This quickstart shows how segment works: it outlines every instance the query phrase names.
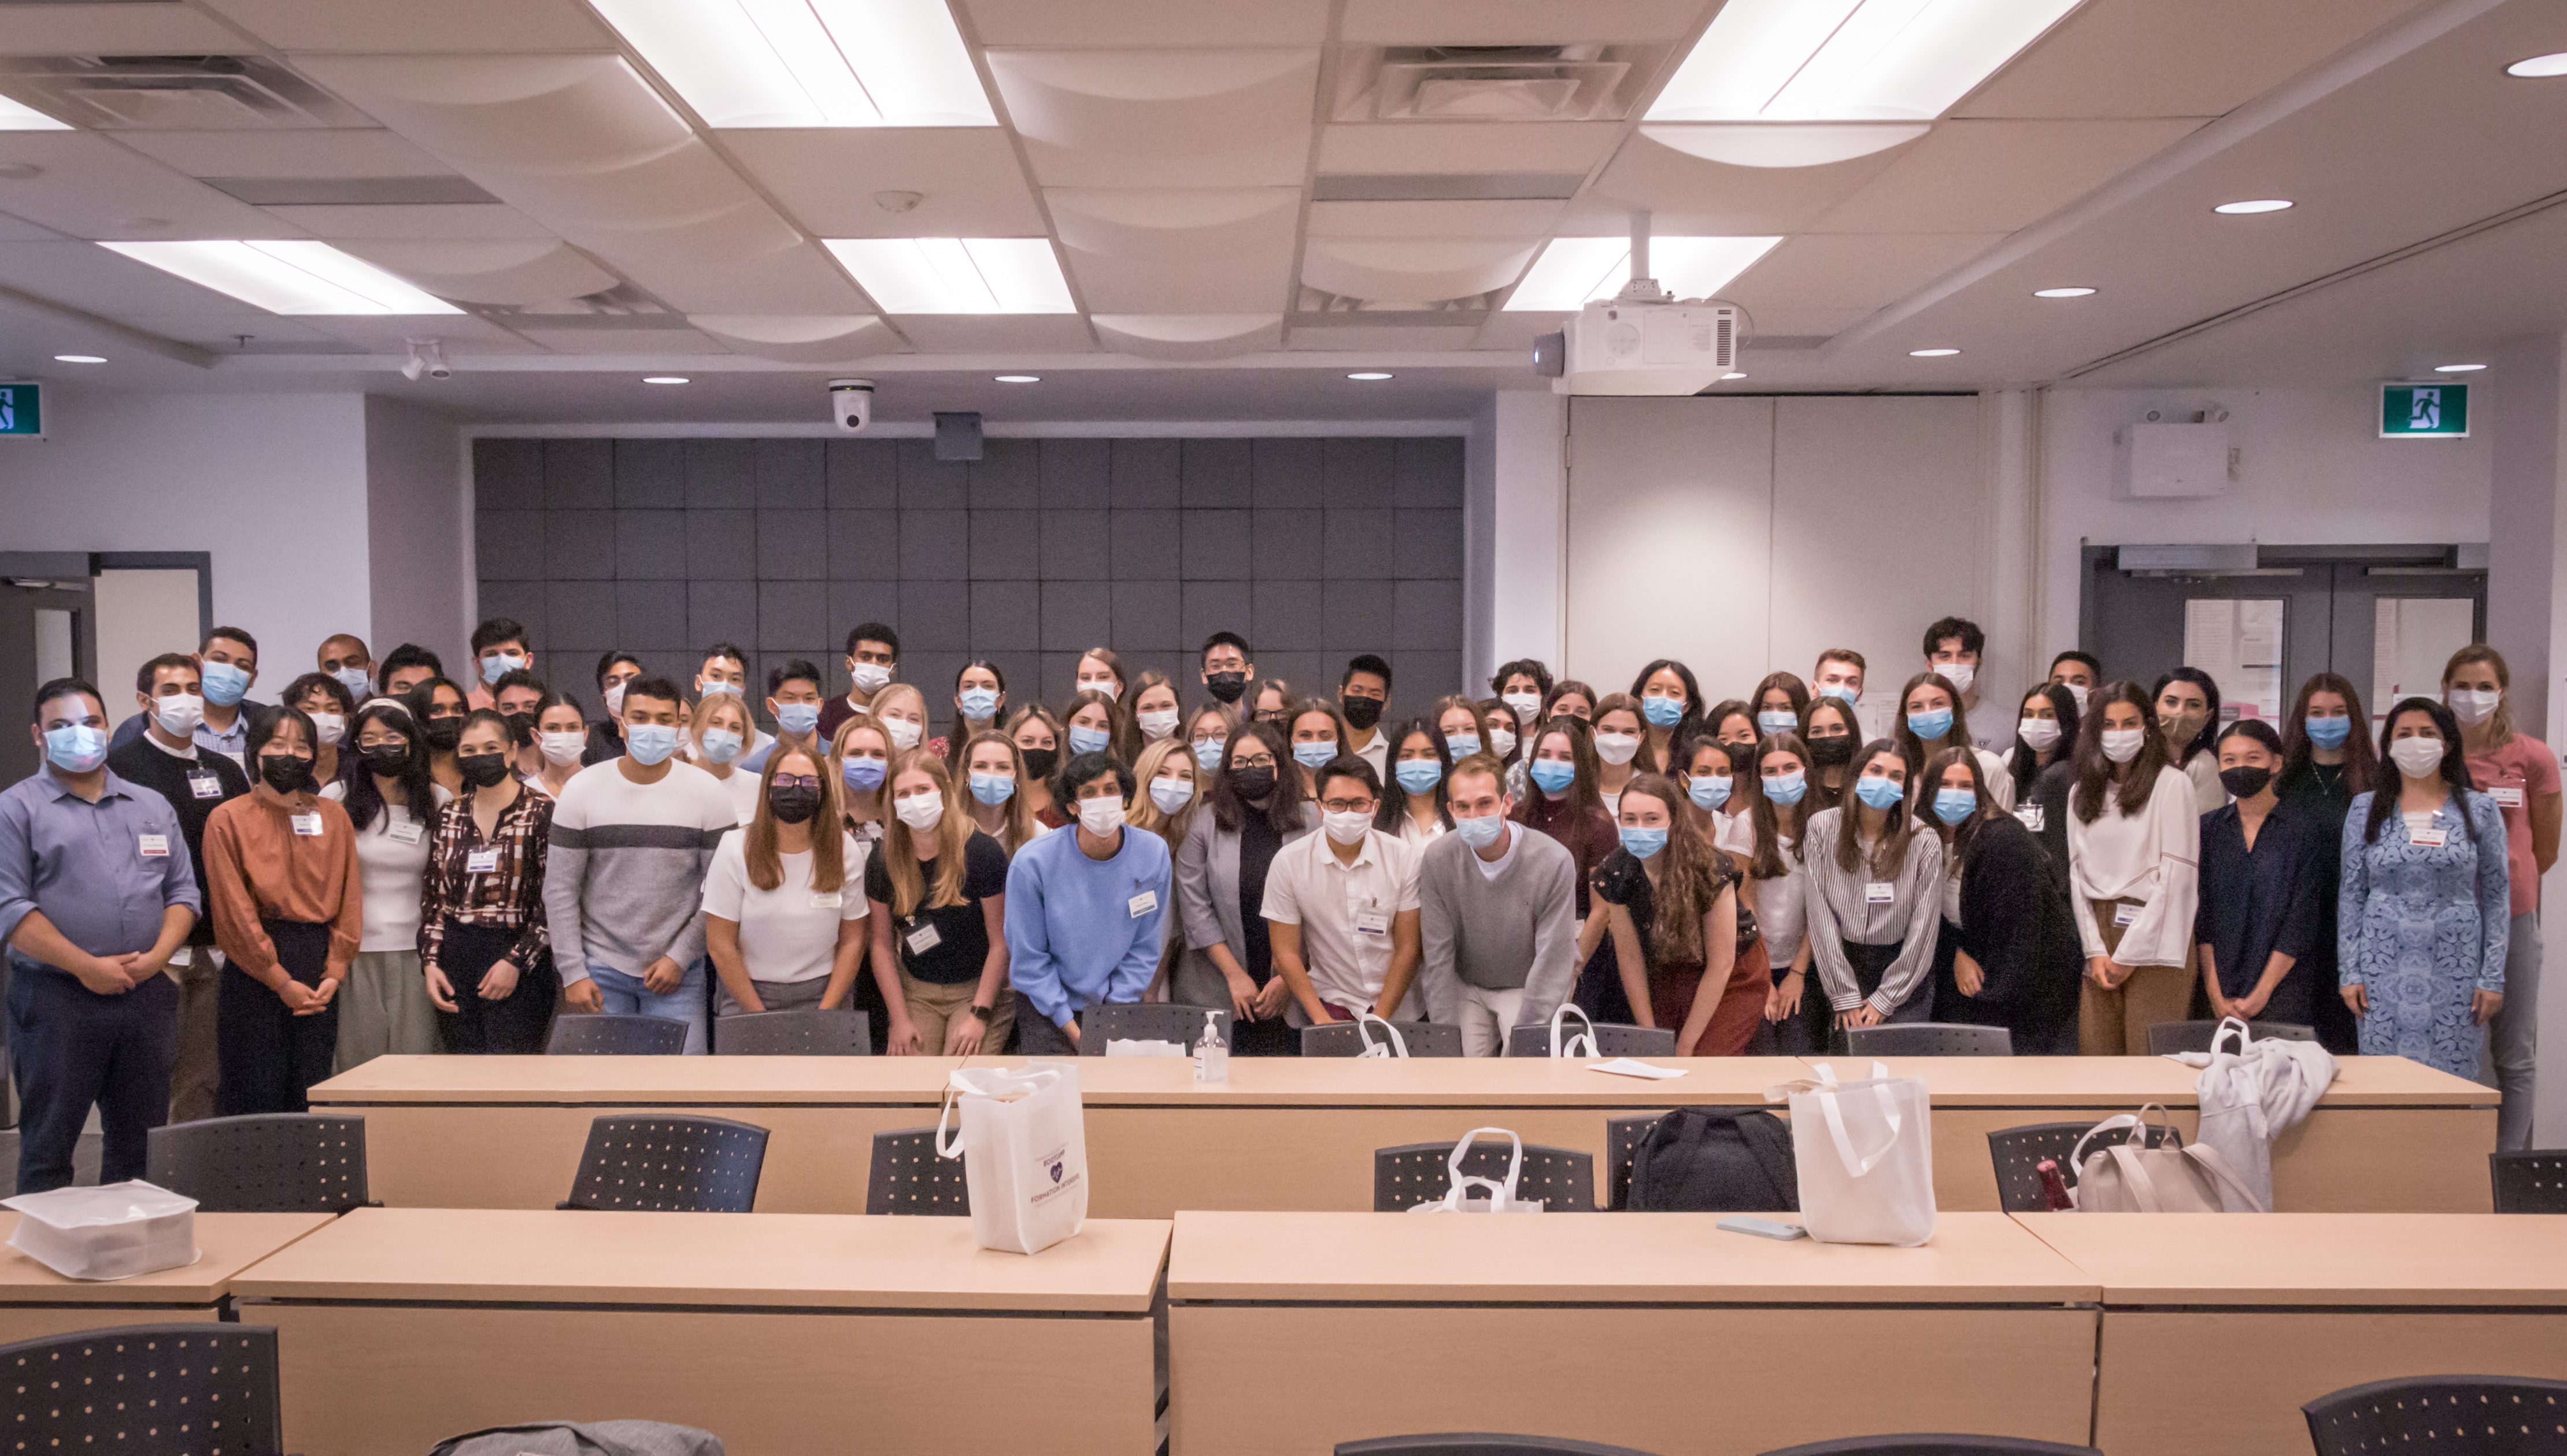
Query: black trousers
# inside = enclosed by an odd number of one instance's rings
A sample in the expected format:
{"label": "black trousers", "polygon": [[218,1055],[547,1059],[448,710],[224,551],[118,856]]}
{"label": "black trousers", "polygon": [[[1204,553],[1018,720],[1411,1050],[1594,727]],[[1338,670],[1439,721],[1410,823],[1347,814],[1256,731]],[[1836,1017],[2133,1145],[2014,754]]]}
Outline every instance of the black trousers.
{"label": "black trousers", "polygon": [[1955,977],[1961,930],[1946,920],[1941,927],[1932,974],[1934,1019],[1949,1023],[2001,1026],[2009,1030],[2013,1052],[2018,1055],[2078,1055],[2077,997],[2056,987],[2021,987],[2017,999],[1999,1003],[1960,994]]}
{"label": "black trousers", "polygon": [[[217,1036],[221,1067],[218,1105],[222,1116],[308,1111],[308,1088],[333,1074],[338,1014],[335,1004],[312,1016],[295,1016],[272,990],[228,960],[217,993]],[[271,920],[262,923],[275,949],[279,964],[293,979],[309,987],[319,987],[326,968],[331,932],[329,925]]]}
{"label": "black trousers", "polygon": [[68,973],[13,956],[8,981],[7,1039],[22,1106],[16,1192],[28,1195],[72,1184],[75,1149],[92,1105],[100,1110],[104,1136],[101,1181],[111,1183],[144,1177],[148,1129],[166,1122],[171,1068],[176,1046],[178,988],[166,975],[156,975],[123,995],[95,994]]}
{"label": "black trousers", "polygon": [[477,994],[482,977],[517,942],[519,931],[464,924],[448,919],[443,930],[437,963],[450,984],[458,1011],[436,1013],[441,1041],[446,1051],[453,1054],[542,1054],[560,986],[547,955],[530,967],[520,967],[515,991],[501,1001],[486,1001]]}

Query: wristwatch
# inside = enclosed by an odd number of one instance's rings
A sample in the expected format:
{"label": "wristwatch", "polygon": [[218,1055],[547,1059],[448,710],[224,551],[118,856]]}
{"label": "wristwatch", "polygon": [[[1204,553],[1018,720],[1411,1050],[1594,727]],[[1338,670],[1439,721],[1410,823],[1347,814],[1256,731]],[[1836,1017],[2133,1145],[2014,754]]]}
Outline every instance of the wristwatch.
{"label": "wristwatch", "polygon": [[970,1007],[971,1014],[984,1024],[990,1023],[995,1014],[993,1008],[976,1004]]}

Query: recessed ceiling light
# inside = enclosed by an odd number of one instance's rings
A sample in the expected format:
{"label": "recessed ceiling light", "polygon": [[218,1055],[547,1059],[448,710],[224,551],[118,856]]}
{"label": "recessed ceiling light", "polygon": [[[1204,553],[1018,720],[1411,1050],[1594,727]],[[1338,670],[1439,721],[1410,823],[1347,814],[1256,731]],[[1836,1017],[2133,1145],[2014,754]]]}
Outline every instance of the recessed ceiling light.
{"label": "recessed ceiling light", "polygon": [[1066,314],[1076,311],[1048,238],[924,238],[826,239],[826,244],[882,309],[893,314]]}
{"label": "recessed ceiling light", "polygon": [[2093,296],[2098,291],[2095,287],[2081,286],[2067,286],[2035,290],[2033,296],[2043,299],[2063,299]]}
{"label": "recessed ceiling light", "polygon": [[[1590,302],[1612,298],[1628,279],[1628,238],[1618,237],[1561,237],[1550,240],[1507,301],[1506,311],[1575,311]],[[1781,237],[1660,236],[1650,240],[1651,267],[1663,286],[1678,298],[1710,298],[1779,243]]]}
{"label": "recessed ceiling light", "polygon": [[944,0],[598,0],[597,10],[713,128],[825,128],[903,126],[996,126],[996,121],[975,66]]}
{"label": "recessed ceiling light", "polygon": [[102,364],[108,362],[103,356],[76,354],[61,354],[53,357],[58,362],[89,365]]}
{"label": "recessed ceiling light", "polygon": [[1743,380],[1749,378],[1743,372],[1729,372],[1720,377],[1722,382],[1726,382]]}
{"label": "recessed ceiling light", "polygon": [[642,382],[649,385],[683,385],[691,383],[690,378],[682,376],[673,376],[666,375],[644,377]]}
{"label": "recessed ceiling light", "polygon": [[995,381],[998,383],[1016,385],[1037,383],[1041,380],[1039,376],[1026,374],[1011,374],[995,376]]}
{"label": "recessed ceiling light", "polygon": [[2487,368],[2486,364],[2476,363],[2465,363],[2436,366],[2434,372],[2450,374],[2481,371]]}
{"label": "recessed ceiling light", "polygon": [[1391,373],[1376,371],[1349,372],[1346,378],[1352,381],[1367,382],[1373,382],[1390,380],[1394,377]]}
{"label": "recessed ceiling light", "polygon": [[2506,74],[2515,78],[2534,79],[2552,78],[2567,75],[2567,51],[2531,57],[2506,67]]}
{"label": "recessed ceiling light", "polygon": [[1932,120],[2074,9],[2078,0],[2019,0],[1999,5],[1980,0],[1733,0],[1722,9],[1646,115],[1650,121],[1834,121]]}
{"label": "recessed ceiling light", "polygon": [[2232,201],[2216,205],[2213,209],[2216,213],[2231,215],[2242,215],[2266,213],[2289,209],[2296,204],[2290,199],[2267,198]]}
{"label": "recessed ceiling light", "polygon": [[1909,351],[1910,357],[1923,358],[1934,358],[1954,356],[1962,352],[1959,348],[1939,347]]}
{"label": "recessed ceiling light", "polygon": [[387,272],[323,242],[306,240],[194,240],[190,241],[103,242],[98,245],[279,315],[370,315],[458,314],[463,311]]}

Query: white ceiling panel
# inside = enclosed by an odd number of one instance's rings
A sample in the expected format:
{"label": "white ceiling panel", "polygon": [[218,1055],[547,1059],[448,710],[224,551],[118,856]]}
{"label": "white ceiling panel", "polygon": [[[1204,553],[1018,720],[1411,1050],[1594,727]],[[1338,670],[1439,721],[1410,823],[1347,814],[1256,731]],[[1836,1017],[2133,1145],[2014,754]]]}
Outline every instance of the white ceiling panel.
{"label": "white ceiling panel", "polygon": [[531,307],[560,304],[615,288],[621,280],[569,245],[551,239],[512,239],[504,240],[343,240],[341,248],[390,271],[442,298],[461,303]]}
{"label": "white ceiling panel", "polygon": [[665,357],[673,361],[728,352],[708,335],[687,327],[544,329],[527,320],[514,321],[521,334],[555,353],[622,358]]}
{"label": "white ceiling panel", "polygon": [[278,319],[275,315],[85,241],[14,242],[0,248],[0,283],[68,306],[118,320],[144,313],[250,319]]}
{"label": "white ceiling panel", "polygon": [[1257,0],[1253,3],[1205,4],[1198,0],[965,0],[959,5],[985,45],[995,47],[1163,47],[1313,46],[1327,38],[1328,0]]}
{"label": "white ceiling panel", "polygon": [[[848,128],[827,130],[732,130],[718,140],[803,227],[822,237],[997,237],[1037,235],[1044,231],[1042,218],[1005,131],[993,128]],[[889,211],[875,200],[876,192],[917,191],[923,198],[907,212]]]}
{"label": "white ceiling panel", "polygon": [[1351,322],[1296,325],[1287,330],[1286,347],[1290,350],[1388,354],[1433,351],[1457,351],[1471,348],[1478,332],[1479,319],[1466,315],[1455,316],[1465,321],[1451,326],[1373,325]]}
{"label": "white ceiling panel", "polygon": [[220,55],[246,49],[243,36],[197,9],[178,3],[11,4],[0,32],[0,55]]}
{"label": "white ceiling panel", "polygon": [[1321,201],[1310,205],[1308,232],[1313,237],[1466,237],[1518,238],[1548,236],[1568,204],[1554,200],[1464,200],[1456,201]]}
{"label": "white ceiling panel", "polygon": [[1083,319],[1067,315],[909,315],[897,319],[898,326],[923,352],[963,354],[1041,354],[1094,352],[1094,338]]}
{"label": "white ceiling panel", "polygon": [[0,180],[0,209],[79,237],[108,239],[286,238],[302,235],[296,227],[121,146],[101,136],[83,132],[0,132],[0,162],[25,162],[41,168],[33,177]]}
{"label": "white ceiling panel", "polygon": [[1334,174],[1413,174],[1586,171],[1608,152],[1624,130],[1618,123],[1387,123],[1325,126],[1320,136],[1317,171]]}
{"label": "white ceiling panel", "polygon": [[2065,122],[1952,122],[1936,126],[1927,137],[1895,152],[1893,161],[1867,184],[1808,225],[1816,232],[1880,232],[2012,231],[2051,213],[2177,141],[2200,124],[2179,118]]}
{"label": "white ceiling panel", "polygon": [[293,205],[268,207],[264,211],[320,237],[408,240],[458,239],[550,239],[550,231],[510,206],[498,203],[461,203],[453,204]]}
{"label": "white ceiling panel", "polygon": [[1705,0],[1584,0],[1573,6],[1551,0],[1347,0],[1339,37],[1349,43],[1412,46],[1601,44],[1672,41],[1683,38],[1700,22],[1707,7]]}
{"label": "white ceiling panel", "polygon": [[263,131],[177,132],[122,131],[116,140],[194,177],[301,179],[439,176],[452,174],[449,167],[393,132],[379,129],[282,129]]}
{"label": "white ceiling panel", "polygon": [[1298,185],[1305,174],[1318,66],[1316,50],[1206,51],[992,51],[990,63],[1039,181],[1045,185],[1106,187]]}
{"label": "white ceiling panel", "polygon": [[1746,167],[1705,160],[1635,134],[1584,196],[1573,204],[1560,226],[1565,233],[1580,234],[1615,231],[1630,207],[1649,207],[1657,230],[1677,234],[1722,235],[1770,235],[1800,231],[1892,165],[1906,148],[1899,147],[1822,166],[1786,168]]}
{"label": "white ceiling panel", "polygon": [[2428,0],[2090,0],[1956,109],[1953,116],[1979,118],[2208,117],[2224,114],[2401,15],[2427,7]]}
{"label": "white ceiling panel", "polygon": [[95,312],[161,337],[228,353],[243,348],[241,336],[248,336],[247,348],[253,352],[290,351],[317,346],[325,349],[342,343],[317,325],[317,319],[281,317],[241,304],[243,312],[126,313]]}
{"label": "white ceiling panel", "polygon": [[435,338],[451,360],[478,355],[531,355],[543,352],[542,348],[482,317],[467,315],[431,319],[352,316],[325,316],[297,320],[326,335],[364,347],[377,354],[405,355],[411,338]]}
{"label": "white ceiling panel", "polygon": [[1784,315],[1816,310],[1861,314],[1892,302],[2002,241],[2004,233],[1902,235],[1820,234],[1789,237],[1722,291],[1749,309],[1758,333],[1792,334],[1802,330],[1780,326]]}
{"label": "white ceiling panel", "polygon": [[1515,282],[1540,246],[1540,238],[1312,238],[1306,242],[1301,265],[1301,281],[1329,293],[1380,303],[1418,306],[1487,293]]}
{"label": "white ceiling panel", "polygon": [[1050,189],[1045,194],[1082,300],[1089,309],[1109,313],[1247,314],[1279,309],[1286,300],[1300,193],[1294,187],[1260,188]]}
{"label": "white ceiling panel", "polygon": [[1122,314],[1153,307],[1209,314],[1239,314],[1278,309],[1288,299],[1291,251],[1289,234],[1281,241],[1233,256],[1210,255],[1189,259],[1151,261],[1066,248],[1068,269],[1084,305],[1091,310]]}
{"label": "white ceiling panel", "polygon": [[691,314],[689,322],[735,352],[788,362],[819,364],[854,360],[904,349],[900,339],[883,319],[875,315],[805,316],[741,316]]}
{"label": "white ceiling panel", "polygon": [[1282,314],[1202,315],[1121,315],[1097,314],[1090,318],[1106,349],[1148,358],[1187,361],[1227,358],[1282,348],[1283,339]]}
{"label": "white ceiling panel", "polygon": [[611,51],[616,40],[579,0],[441,0],[429,5],[408,0],[202,0],[208,6],[278,49],[291,52],[420,53],[462,53]]}

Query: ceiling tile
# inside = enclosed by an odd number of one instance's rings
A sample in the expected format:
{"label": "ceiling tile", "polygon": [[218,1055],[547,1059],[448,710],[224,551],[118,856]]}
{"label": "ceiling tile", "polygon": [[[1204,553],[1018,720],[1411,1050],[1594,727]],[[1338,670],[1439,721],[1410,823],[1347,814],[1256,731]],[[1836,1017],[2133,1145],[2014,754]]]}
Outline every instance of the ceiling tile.
{"label": "ceiling tile", "polygon": [[462,303],[524,307],[556,306],[613,289],[622,281],[567,244],[551,239],[460,240],[369,240],[343,241],[343,249],[415,283],[441,298]]}
{"label": "ceiling tile", "polygon": [[1791,317],[1815,311],[1859,316],[1898,299],[2004,239],[2003,233],[1907,235],[1852,234],[1801,235],[1787,238],[1721,292],[1749,310],[1756,334],[1777,335],[1807,332]]}
{"label": "ceiling tile", "polygon": [[1298,185],[1305,175],[1319,57],[1315,50],[1123,51],[991,51],[990,64],[1038,180],[1044,185],[1105,187]]}
{"label": "ceiling tile", "polygon": [[465,315],[432,319],[350,316],[317,317],[297,320],[327,336],[363,346],[378,354],[405,354],[411,338],[435,338],[451,360],[479,355],[534,355],[542,352],[540,347],[479,316]]}
{"label": "ceiling tile", "polygon": [[1707,0],[1585,0],[1569,7],[1552,0],[1347,0],[1339,37],[1350,43],[1415,46],[1602,44],[1673,41],[1687,36],[1704,16]]}
{"label": "ceiling tile", "polygon": [[240,314],[199,312],[165,313],[92,311],[164,338],[210,347],[226,353],[245,348],[251,354],[275,351],[290,352],[301,346],[319,351],[344,350],[345,344],[318,326],[320,320],[277,316],[242,304]]}
{"label": "ceiling tile", "polygon": [[1195,360],[1231,358],[1282,348],[1282,314],[1210,315],[1129,315],[1099,314],[1091,317],[1097,333],[1107,349],[1154,359]]}
{"label": "ceiling tile", "polygon": [[727,353],[714,339],[688,327],[590,329],[544,329],[520,320],[512,320],[524,336],[558,354],[631,358],[662,356],[677,358],[709,356]]}
{"label": "ceiling tile", "polygon": [[252,48],[241,35],[194,8],[177,3],[48,4],[9,4],[6,25],[0,27],[0,55],[219,55]]}
{"label": "ceiling tile", "polygon": [[1634,134],[1583,198],[1573,203],[1560,226],[1563,232],[1578,234],[1619,231],[1631,207],[1650,208],[1656,230],[1673,234],[1722,235],[1769,235],[1796,232],[1876,177],[1901,154],[1901,147],[1821,166],[1782,168],[1736,166],[1697,157]]}
{"label": "ceiling tile", "polygon": [[322,238],[441,239],[538,239],[552,236],[548,229],[504,203],[413,205],[299,205],[266,207],[268,213]]}
{"label": "ceiling tile", "polygon": [[1049,189],[1046,196],[1083,303],[1089,310],[1120,314],[1247,314],[1280,309],[1286,303],[1300,192],[1291,186],[1259,188]]}
{"label": "ceiling tile", "polygon": [[1808,225],[1813,231],[1857,232],[2011,231],[2041,218],[2167,146],[2200,125],[2192,119],[2015,122],[1964,121],[1941,124],[1919,142],[1896,151],[1890,165],[1861,189]]}
{"label": "ceiling tile", "polygon": [[1476,316],[1456,315],[1465,321],[1452,325],[1371,325],[1352,322],[1294,325],[1287,329],[1285,347],[1290,350],[1384,354],[1423,351],[1457,351],[1471,348],[1479,330],[1480,320]]}
{"label": "ceiling tile", "polygon": [[15,242],[0,247],[0,283],[74,308],[118,319],[144,313],[269,320],[277,316],[86,241]]}
{"label": "ceiling tile", "polygon": [[734,352],[795,363],[830,363],[856,360],[902,349],[902,342],[881,317],[872,315],[806,316],[739,316],[691,314],[691,324],[720,341]]}
{"label": "ceiling tile", "polygon": [[431,5],[408,0],[202,0],[206,4],[276,48],[285,51],[399,53],[481,53],[541,51],[612,51],[616,39],[578,0],[443,0]]}
{"label": "ceiling tile", "polygon": [[2229,0],[2090,0],[1954,110],[1953,116],[1975,118],[2210,117],[2224,114],[2402,14],[2424,7],[2421,0],[2260,0],[2245,6]]}
{"label": "ceiling tile", "polygon": [[1368,201],[1316,202],[1310,206],[1308,232],[1313,237],[1470,237],[1515,238],[1549,235],[1567,206],[1557,200],[1466,200],[1462,201]]}
{"label": "ceiling tile", "polygon": [[1419,306],[1487,293],[1516,281],[1540,245],[1541,238],[1312,238],[1305,243],[1300,280],[1327,293],[1378,303]]}
{"label": "ceiling tile", "polygon": [[1317,45],[1327,37],[1328,0],[1259,0],[1255,3],[1203,4],[1196,0],[965,0],[962,6],[986,46],[1198,48],[1205,47]]}
{"label": "ceiling tile", "polygon": [[[1006,132],[993,128],[851,128],[824,130],[733,130],[719,134],[718,141],[806,230],[823,237],[1000,237],[1040,235],[1045,227]],[[924,198],[908,212],[888,212],[873,199],[882,191],[915,191]]]}
{"label": "ceiling tile", "polygon": [[0,214],[0,242],[15,241],[51,241],[60,240],[60,234],[31,222],[4,214]]}
{"label": "ceiling tile", "polygon": [[1028,316],[977,315],[908,315],[894,321],[919,350],[932,353],[971,354],[1093,353],[1094,339],[1084,320],[1072,315]]}
{"label": "ceiling tile", "polygon": [[1452,173],[1585,171],[1604,156],[1624,131],[1619,123],[1453,123],[1393,122],[1327,126],[1321,132],[1317,170],[1324,173]]}
{"label": "ceiling tile", "polygon": [[190,238],[282,238],[302,235],[297,227],[89,132],[0,132],[0,162],[31,162],[42,169],[32,178],[0,180],[0,209],[79,237],[126,239]]}
{"label": "ceiling tile", "polygon": [[319,179],[323,178],[439,176],[451,174],[448,166],[394,133],[379,129],[281,129],[265,131],[185,132],[120,131],[116,140],[194,177]]}

